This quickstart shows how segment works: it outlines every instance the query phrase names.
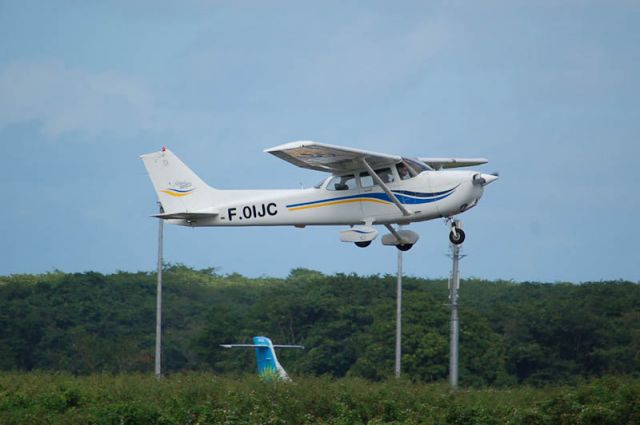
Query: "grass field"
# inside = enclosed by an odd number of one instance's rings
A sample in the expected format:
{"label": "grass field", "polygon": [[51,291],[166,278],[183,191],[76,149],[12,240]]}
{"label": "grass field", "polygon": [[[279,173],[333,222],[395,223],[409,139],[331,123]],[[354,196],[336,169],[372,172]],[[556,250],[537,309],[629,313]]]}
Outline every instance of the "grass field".
{"label": "grass field", "polygon": [[540,388],[520,387],[508,389],[460,389],[452,392],[446,384],[426,384],[401,381],[371,382],[359,379],[339,379],[299,377],[292,383],[265,383],[252,376],[234,378],[202,373],[175,374],[156,381],[152,375],[115,375],[101,374],[76,377],[71,375],[46,373],[0,373],[0,424],[316,424],[320,423],[337,424],[595,424],[601,425],[640,424],[640,379],[610,377],[589,381],[577,386]]}

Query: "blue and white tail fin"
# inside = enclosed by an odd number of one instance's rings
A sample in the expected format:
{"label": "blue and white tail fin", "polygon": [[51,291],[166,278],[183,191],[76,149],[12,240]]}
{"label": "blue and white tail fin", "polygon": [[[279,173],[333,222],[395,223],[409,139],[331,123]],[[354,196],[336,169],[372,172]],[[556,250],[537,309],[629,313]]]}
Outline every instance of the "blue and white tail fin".
{"label": "blue and white tail fin", "polygon": [[212,208],[216,191],[203,181],[174,154],[164,147],[161,151],[143,155],[141,157],[164,211],[163,218],[172,218],[171,215],[186,214],[197,212],[214,212]]}
{"label": "blue and white tail fin", "polygon": [[244,347],[250,347],[255,348],[257,364],[258,375],[262,378],[268,381],[273,379],[287,381],[291,380],[286,372],[277,359],[274,348],[295,348],[304,349],[304,346],[298,345],[273,345],[269,338],[261,336],[255,336],[253,339],[253,344],[222,344],[221,346],[225,348]]}

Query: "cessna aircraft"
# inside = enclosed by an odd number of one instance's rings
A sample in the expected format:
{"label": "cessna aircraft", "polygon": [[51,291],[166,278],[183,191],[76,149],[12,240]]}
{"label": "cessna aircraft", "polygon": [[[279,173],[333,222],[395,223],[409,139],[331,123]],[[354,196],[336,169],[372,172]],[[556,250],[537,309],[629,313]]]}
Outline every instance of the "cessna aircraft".
{"label": "cessna aircraft", "polygon": [[300,167],[331,173],[323,182],[312,188],[287,190],[222,190],[211,188],[168,149],[141,156],[162,206],[162,213],[154,216],[173,224],[197,227],[204,226],[268,226],[347,225],[349,229],[341,231],[340,239],[345,242],[352,242],[359,247],[367,247],[379,234],[373,225],[383,225],[391,232],[383,236],[382,243],[406,251],[418,241],[418,234],[409,230],[402,230],[393,226],[440,218],[445,218],[451,227],[449,238],[452,244],[461,244],[465,238],[465,233],[454,216],[475,206],[483,194],[484,187],[497,179],[498,175],[448,169],[483,164],[489,162],[483,158],[410,158],[308,141],[298,141],[274,147],[265,151]]}
{"label": "cessna aircraft", "polygon": [[286,372],[277,359],[274,348],[295,348],[304,349],[304,346],[298,345],[274,345],[269,338],[262,336],[255,336],[253,339],[253,344],[221,344],[220,346],[224,348],[245,347],[256,348],[256,355],[258,375],[265,380],[275,379],[285,381],[291,380]]}

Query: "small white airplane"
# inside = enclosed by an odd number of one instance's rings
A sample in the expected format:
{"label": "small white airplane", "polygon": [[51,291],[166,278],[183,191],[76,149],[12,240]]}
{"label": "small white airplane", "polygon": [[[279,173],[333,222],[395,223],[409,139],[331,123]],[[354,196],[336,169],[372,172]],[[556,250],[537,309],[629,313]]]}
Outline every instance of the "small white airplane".
{"label": "small white airplane", "polygon": [[253,339],[253,344],[221,344],[220,346],[224,348],[246,347],[255,348],[258,374],[261,378],[268,381],[274,379],[285,381],[291,380],[286,372],[277,359],[274,348],[293,348],[304,349],[304,346],[298,345],[274,345],[269,338],[262,336],[255,336]]}
{"label": "small white airplane", "polygon": [[360,247],[367,247],[379,234],[373,225],[384,225],[390,233],[383,236],[382,243],[406,251],[418,241],[418,234],[409,230],[401,230],[392,226],[440,218],[445,218],[451,227],[450,242],[461,245],[465,238],[465,233],[454,216],[475,206],[483,195],[484,187],[498,178],[497,174],[489,174],[473,171],[447,170],[451,168],[484,164],[489,162],[483,158],[410,158],[308,141],[298,141],[264,150],[299,167],[331,173],[325,180],[313,188],[286,190],[222,190],[211,188],[168,149],[141,156],[162,206],[162,213],[154,216],[173,224],[197,227],[204,226],[269,226],[346,225],[351,227],[341,232],[341,241],[354,243]]}

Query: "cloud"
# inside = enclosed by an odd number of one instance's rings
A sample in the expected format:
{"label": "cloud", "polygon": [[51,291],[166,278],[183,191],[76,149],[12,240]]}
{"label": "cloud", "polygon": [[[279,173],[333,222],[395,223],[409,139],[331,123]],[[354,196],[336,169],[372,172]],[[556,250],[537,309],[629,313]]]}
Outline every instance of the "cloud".
{"label": "cloud", "polygon": [[133,132],[151,129],[154,125],[155,108],[153,99],[140,82],[128,76],[113,72],[104,72],[94,73],[68,67],[57,61],[32,63],[13,62],[0,69],[0,128],[13,124],[36,122],[40,124],[43,132],[46,136],[55,138],[65,134],[81,134],[85,136],[93,136],[107,134],[119,136]]}

